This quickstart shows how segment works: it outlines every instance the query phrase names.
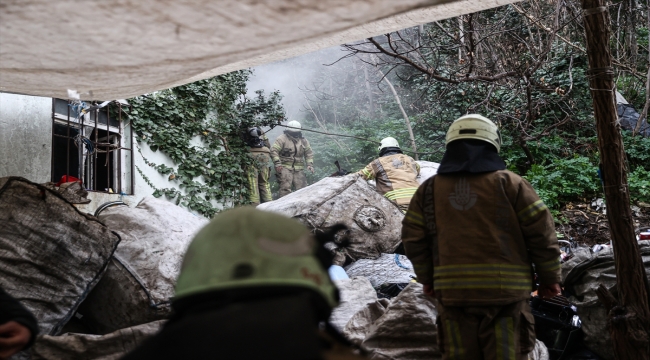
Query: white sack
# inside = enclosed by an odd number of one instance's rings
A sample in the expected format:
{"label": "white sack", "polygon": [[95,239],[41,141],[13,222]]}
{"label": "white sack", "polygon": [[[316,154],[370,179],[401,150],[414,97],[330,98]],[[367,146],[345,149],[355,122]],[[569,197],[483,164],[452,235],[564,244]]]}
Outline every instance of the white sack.
{"label": "white sack", "polygon": [[347,274],[351,277],[364,277],[368,279],[374,288],[377,288],[384,284],[401,283],[409,283],[416,277],[411,262],[405,255],[393,254],[382,254],[379,258],[373,260],[369,259],[361,259],[349,265],[345,268]]}
{"label": "white sack", "polygon": [[40,334],[56,335],[70,319],[79,305],[98,282],[105,270],[108,262],[120,241],[120,237],[93,217],[82,213],[56,192],[22,178],[14,177],[0,178],[0,285],[34,314],[38,321]]}
{"label": "white sack", "polygon": [[161,199],[146,197],[135,208],[123,207],[109,208],[99,215],[99,219],[122,236],[122,242],[116,251],[104,277],[79,309],[85,320],[97,333],[103,334],[164,318],[170,312],[170,300],[174,293],[174,289],[184,254],[195,233],[207,223],[206,219],[192,214],[188,210]]}
{"label": "white sack", "polygon": [[157,321],[123,329],[104,335],[96,335],[72,333],[66,333],[60,336],[39,336],[30,351],[32,360],[50,360],[55,359],[78,360],[117,360],[133,350],[147,338],[157,333],[164,323],[164,320]]}
{"label": "white sack", "polygon": [[324,230],[339,222],[343,223],[349,227],[348,236],[352,243],[347,247],[336,249],[338,256],[335,260],[335,265],[341,265],[346,261],[353,261],[366,258],[375,259],[379,257],[381,253],[393,253],[401,241],[401,222],[403,218],[403,214],[395,204],[380,194],[356,174],[352,174],[341,177],[328,177],[312,185],[289,194],[277,200],[261,204],[257,209],[278,213],[298,220],[313,230]]}
{"label": "white sack", "polygon": [[339,305],[333,309],[332,313],[329,320],[332,325],[341,332],[352,316],[360,310],[364,308],[367,304],[377,301],[377,295],[374,289],[366,278],[359,277],[346,280],[334,281],[339,291],[340,299]]}

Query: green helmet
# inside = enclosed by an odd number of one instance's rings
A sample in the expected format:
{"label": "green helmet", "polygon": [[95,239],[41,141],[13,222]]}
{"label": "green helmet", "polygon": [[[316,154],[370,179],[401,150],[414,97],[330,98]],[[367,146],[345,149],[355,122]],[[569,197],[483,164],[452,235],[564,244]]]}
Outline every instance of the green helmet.
{"label": "green helmet", "polygon": [[498,152],[500,151],[501,141],[501,136],[497,126],[490,120],[478,114],[469,114],[456,119],[449,128],[446,135],[446,145],[453,141],[461,139],[475,139],[485,141],[495,146]]}
{"label": "green helmet", "polygon": [[336,287],[330,280],[328,273],[314,255],[318,245],[315,239],[305,226],[296,221],[281,215],[257,210],[251,207],[242,207],[221,213],[197,234],[186,252],[176,287],[176,299],[200,293],[246,287],[279,286],[295,286],[313,290],[322,296],[332,308],[338,304]]}

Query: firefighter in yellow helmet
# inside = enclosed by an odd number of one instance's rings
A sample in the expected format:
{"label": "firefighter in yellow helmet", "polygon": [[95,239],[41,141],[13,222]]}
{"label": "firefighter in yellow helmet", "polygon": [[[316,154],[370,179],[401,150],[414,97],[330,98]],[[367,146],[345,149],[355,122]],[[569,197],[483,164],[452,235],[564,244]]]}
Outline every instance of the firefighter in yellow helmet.
{"label": "firefighter in yellow helmet", "polygon": [[[281,215],[257,210],[251,207],[242,207],[219,214],[195,236],[184,257],[171,305],[173,312],[171,318],[159,333],[144,342],[122,360],[211,359],[329,359],[351,360],[364,358],[353,353],[346,340],[327,323],[332,309],[339,302],[337,289],[329,277],[327,269],[331,264],[332,254],[322,245],[334,239],[333,233],[346,227],[336,225],[330,233],[320,233],[314,236],[303,224]],[[319,331],[319,323],[327,324]]]}
{"label": "firefighter in yellow helmet", "polygon": [[526,180],[508,170],[498,154],[501,144],[501,138],[497,126],[490,120],[480,115],[466,115],[456,120],[449,128],[446,139],[446,150],[436,176],[429,179],[420,186],[413,198],[403,221],[402,238],[406,253],[414,266],[418,281],[424,285],[424,292],[437,298],[440,304],[437,321],[440,347],[444,359],[526,359],[535,343],[534,321],[528,303],[531,293],[533,264],[540,281],[539,294],[543,297],[551,297],[560,293],[560,252],[551,213]]}
{"label": "firefighter in yellow helmet", "polygon": [[296,191],[307,186],[307,180],[303,170],[306,168],[314,174],[314,167],[313,152],[308,140],[302,136],[301,125],[298,121],[293,120],[287,123],[287,130],[276,139],[271,149],[271,155],[276,171],[276,176],[280,181],[279,198],[292,192],[292,184]]}
{"label": "firefighter in yellow helmet", "polygon": [[412,197],[419,185],[417,178],[419,176],[420,166],[414,159],[407,155],[403,154],[397,140],[392,137],[388,137],[381,140],[381,143],[378,149],[379,153],[379,158],[375,159],[363,169],[356,173],[366,180],[375,180],[377,190],[387,198],[396,203],[404,213],[407,209]]}
{"label": "firefighter in yellow helmet", "polygon": [[244,137],[245,141],[249,147],[249,155],[252,159],[253,163],[247,168],[247,173],[249,188],[249,201],[255,206],[265,202],[272,201],[272,198],[269,181],[270,173],[270,144],[268,139],[259,127],[250,127]]}

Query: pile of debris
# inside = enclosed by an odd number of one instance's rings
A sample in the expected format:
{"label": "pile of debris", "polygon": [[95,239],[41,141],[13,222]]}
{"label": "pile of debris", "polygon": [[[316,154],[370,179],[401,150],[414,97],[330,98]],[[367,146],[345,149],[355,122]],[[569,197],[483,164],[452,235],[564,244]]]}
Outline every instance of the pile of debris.
{"label": "pile of debris", "polygon": [[40,331],[36,344],[28,351],[17,354],[11,359],[117,359],[136,347],[142,340],[158,331],[170,311],[170,302],[183,255],[194,234],[207,223],[206,219],[193,215],[186,210],[163,200],[147,197],[134,208],[124,206],[107,209],[97,217],[81,213],[59,190],[16,177],[0,178],[0,277],[5,290],[23,303],[38,318]]}

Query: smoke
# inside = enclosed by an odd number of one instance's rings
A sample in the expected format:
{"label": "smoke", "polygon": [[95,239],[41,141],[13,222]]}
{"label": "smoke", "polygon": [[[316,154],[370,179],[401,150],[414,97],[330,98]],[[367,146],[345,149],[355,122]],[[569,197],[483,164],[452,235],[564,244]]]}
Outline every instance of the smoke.
{"label": "smoke", "polygon": [[[310,116],[306,99],[303,90],[309,88],[313,89],[327,64],[334,63],[346,54],[337,46],[272,63],[266,64],[252,68],[253,72],[247,84],[248,96],[254,96],[256,90],[264,90],[265,94],[278,90],[283,97],[282,101],[288,120],[296,120],[302,123],[305,116]],[[284,131],[284,127],[277,127],[271,131],[267,133],[271,142]],[[346,59],[344,61],[352,61]]]}

